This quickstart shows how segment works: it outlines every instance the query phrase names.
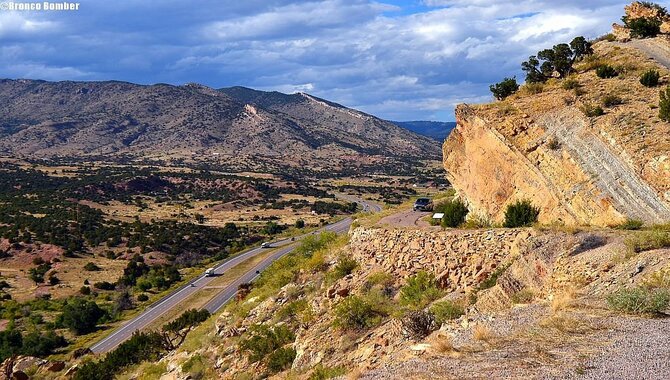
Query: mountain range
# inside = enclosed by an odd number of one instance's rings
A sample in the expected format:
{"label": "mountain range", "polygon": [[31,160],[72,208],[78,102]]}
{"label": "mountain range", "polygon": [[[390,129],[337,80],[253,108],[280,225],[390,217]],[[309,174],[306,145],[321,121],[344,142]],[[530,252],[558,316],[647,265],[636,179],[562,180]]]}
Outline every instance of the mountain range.
{"label": "mountain range", "polygon": [[289,94],[259,91],[242,87],[214,89],[198,84],[178,86],[165,84],[143,85],[114,81],[88,82],[52,82],[20,79],[14,80],[0,80],[0,100],[4,106],[0,111],[0,154],[16,156],[53,158],[58,157],[91,159],[97,157],[171,161],[180,160],[187,162],[212,161],[253,169],[266,166],[335,169],[352,164],[381,163],[390,160],[440,160],[440,143],[402,128],[393,123],[305,93]]}
{"label": "mountain range", "polygon": [[393,121],[393,123],[401,127],[422,135],[429,137],[442,143],[447,138],[450,133],[456,126],[456,122],[423,121],[406,121],[402,122],[398,121]]}

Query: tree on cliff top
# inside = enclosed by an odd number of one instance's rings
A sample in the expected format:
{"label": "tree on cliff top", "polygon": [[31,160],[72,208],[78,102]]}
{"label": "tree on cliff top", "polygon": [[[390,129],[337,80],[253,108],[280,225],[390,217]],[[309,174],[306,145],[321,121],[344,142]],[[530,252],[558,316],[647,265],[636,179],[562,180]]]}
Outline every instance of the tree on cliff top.
{"label": "tree on cliff top", "polygon": [[518,91],[519,87],[515,77],[510,78],[505,78],[500,82],[490,86],[490,90],[494,96],[498,100],[502,100],[513,94]]}
{"label": "tree on cliff top", "polygon": [[593,54],[592,43],[581,36],[573,39],[569,44],[563,43],[555,45],[550,49],[546,49],[539,51],[537,55],[530,56],[528,60],[521,63],[522,71],[526,72],[526,83],[533,83],[543,82],[552,77],[556,72],[560,78],[564,78],[571,73],[573,64],[585,56]]}

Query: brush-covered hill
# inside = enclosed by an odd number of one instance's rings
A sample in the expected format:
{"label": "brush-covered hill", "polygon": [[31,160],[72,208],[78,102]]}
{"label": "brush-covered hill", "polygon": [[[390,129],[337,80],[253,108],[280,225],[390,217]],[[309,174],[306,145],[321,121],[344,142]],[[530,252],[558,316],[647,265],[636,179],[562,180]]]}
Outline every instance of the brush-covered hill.
{"label": "brush-covered hill", "polygon": [[263,92],[239,87],[217,90],[195,84],[180,86],[161,84],[147,86],[114,81],[94,82],[51,82],[21,79],[0,81],[0,99],[4,105],[0,111],[0,153],[5,155],[52,158],[57,157],[92,159],[97,157],[194,162],[218,162],[233,167],[260,168],[295,167],[334,170],[353,165],[377,164],[392,161],[414,161],[440,158],[439,143],[367,114],[305,94],[288,95],[275,92]]}

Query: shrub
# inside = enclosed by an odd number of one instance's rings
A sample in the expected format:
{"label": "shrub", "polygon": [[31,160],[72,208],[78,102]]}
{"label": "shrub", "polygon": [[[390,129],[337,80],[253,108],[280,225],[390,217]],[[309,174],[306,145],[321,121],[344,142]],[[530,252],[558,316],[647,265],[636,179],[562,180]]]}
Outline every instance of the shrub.
{"label": "shrub", "polygon": [[454,228],[458,227],[464,223],[469,212],[468,208],[463,201],[459,200],[452,200],[438,206],[438,212],[444,213],[441,223],[443,227],[447,227]]}
{"label": "shrub", "polygon": [[607,297],[607,302],[610,308],[617,311],[636,314],[658,314],[667,309],[670,304],[670,291],[667,289],[647,289],[639,287],[630,289],[622,289],[612,294]]}
{"label": "shrub", "polygon": [[488,289],[496,285],[498,279],[505,271],[512,264],[508,262],[508,264],[497,267],[495,271],[494,271],[484,280],[477,286],[476,290],[479,291],[483,290]]}
{"label": "shrub", "polygon": [[114,290],[116,286],[115,284],[105,281],[100,281],[102,282],[97,282],[93,285],[96,289],[105,290]]}
{"label": "shrub", "polygon": [[346,298],[336,306],[335,311],[336,318],[335,321],[335,326],[346,329],[351,329],[358,330],[365,329],[376,326],[381,323],[382,319],[386,316],[378,307],[362,297],[353,295]]}
{"label": "shrub", "polygon": [[356,260],[350,257],[343,255],[339,257],[338,262],[333,270],[333,276],[337,279],[342,278],[352,273],[358,266]]}
{"label": "shrub", "polygon": [[296,356],[296,352],[293,348],[287,347],[283,347],[276,350],[268,356],[267,362],[267,366],[269,370],[273,373],[277,373],[290,368]]}
{"label": "shrub", "polygon": [[562,84],[562,88],[566,90],[573,90],[577,89],[581,87],[579,81],[573,78],[569,78],[564,80]]}
{"label": "shrub", "polygon": [[434,300],[440,297],[442,293],[438,287],[434,275],[425,271],[421,271],[407,280],[407,284],[400,289],[400,300],[402,304],[408,306],[412,309],[421,309]]}
{"label": "shrub", "polygon": [[74,298],[66,303],[63,307],[62,313],[59,317],[59,322],[77,335],[81,335],[89,333],[95,330],[98,322],[106,313],[93,301],[87,301],[82,298]]}
{"label": "shrub", "polygon": [[516,292],[510,297],[513,304],[526,304],[531,302],[535,297],[535,292],[529,289],[523,289]]}
{"label": "shrub", "polygon": [[441,324],[449,320],[458,318],[464,314],[465,312],[464,308],[459,304],[451,301],[444,301],[440,302],[437,302],[430,306],[430,310],[434,315],[438,323]]}
{"label": "shrub", "polygon": [[517,82],[515,77],[510,78],[505,78],[500,82],[490,86],[490,90],[494,96],[498,100],[502,100],[513,94],[519,90],[519,86]]}
{"label": "shrub", "polygon": [[599,66],[596,70],[596,74],[599,78],[604,79],[612,78],[617,76],[618,74],[617,70],[613,67],[610,65],[606,65]]}
{"label": "shrub", "polygon": [[641,38],[654,37],[660,33],[660,28],[662,23],[661,19],[654,17],[646,17],[630,19],[630,18],[624,16],[622,19],[626,27],[630,29],[631,37],[636,38]]}
{"label": "shrub", "polygon": [[604,111],[602,107],[598,105],[588,104],[584,104],[581,108],[581,110],[584,114],[585,116],[590,117],[595,117],[604,115]]}
{"label": "shrub", "polygon": [[640,230],[643,226],[644,224],[645,223],[639,220],[629,219],[624,222],[616,226],[617,229],[624,230]]}
{"label": "shrub", "polygon": [[265,325],[255,325],[251,327],[251,336],[246,339],[242,339],[239,344],[242,351],[247,351],[249,355],[249,359],[252,363],[260,361],[278,349],[295,340],[295,335],[286,325],[278,325],[271,328]]}
{"label": "shrub", "polygon": [[522,88],[523,92],[529,95],[532,95],[542,93],[544,88],[544,84],[539,82],[530,82],[525,84]]}
{"label": "shrub", "polygon": [[642,74],[640,78],[640,83],[645,86],[648,87],[654,87],[658,85],[660,76],[659,72],[656,70],[650,69]]}
{"label": "shrub", "polygon": [[142,293],[137,296],[137,300],[140,302],[143,302],[148,301],[149,297],[146,294]]}
{"label": "shrub", "polygon": [[622,104],[623,100],[619,97],[615,95],[609,94],[611,95],[607,95],[602,98],[602,102],[603,106],[607,107],[611,107]]}
{"label": "shrub", "polygon": [[669,122],[670,120],[670,85],[664,90],[660,90],[659,113],[659,118],[664,121]]}
{"label": "shrub", "polygon": [[435,320],[435,316],[431,313],[423,311],[411,311],[402,318],[402,324],[404,329],[409,335],[411,337],[417,340],[422,339],[427,336],[433,331],[437,329],[437,325]]}
{"label": "shrub", "polygon": [[305,227],[305,221],[301,219],[298,219],[295,223],[295,227],[301,229]]}
{"label": "shrub", "polygon": [[84,266],[84,270],[89,271],[100,271],[101,268],[94,263],[93,262],[89,262]]}
{"label": "shrub", "polygon": [[625,239],[625,243],[632,253],[637,253],[645,251],[670,247],[670,232],[658,230],[654,230],[650,231],[639,231]]}
{"label": "shrub", "polygon": [[504,227],[508,228],[525,227],[530,226],[537,222],[540,211],[540,209],[533,206],[529,200],[521,200],[507,206],[505,216]]}
{"label": "shrub", "polygon": [[341,376],[346,374],[346,369],[343,367],[325,367],[321,364],[318,364],[314,369],[312,373],[307,380],[324,380],[333,378]]}
{"label": "shrub", "polygon": [[552,150],[556,150],[560,148],[560,144],[556,138],[550,138],[547,144],[548,148]]}

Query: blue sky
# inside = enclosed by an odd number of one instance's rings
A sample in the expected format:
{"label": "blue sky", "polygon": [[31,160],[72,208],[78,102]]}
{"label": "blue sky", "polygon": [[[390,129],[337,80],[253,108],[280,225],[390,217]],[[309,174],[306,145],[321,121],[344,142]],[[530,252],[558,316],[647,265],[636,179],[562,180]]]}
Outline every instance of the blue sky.
{"label": "blue sky", "polygon": [[149,0],[82,0],[79,11],[67,12],[31,11],[0,11],[0,77],[57,80],[121,80],[145,84],[160,83],[183,84],[195,81],[215,88],[237,85],[287,92],[303,91],[391,120],[452,120],[455,104],[484,102],[491,98],[487,86],[505,76],[520,75],[518,63],[536,51],[579,35],[595,37],[609,31],[612,23],[620,19],[625,1],[469,0],[328,0],[320,1],[252,0],[153,1]]}

